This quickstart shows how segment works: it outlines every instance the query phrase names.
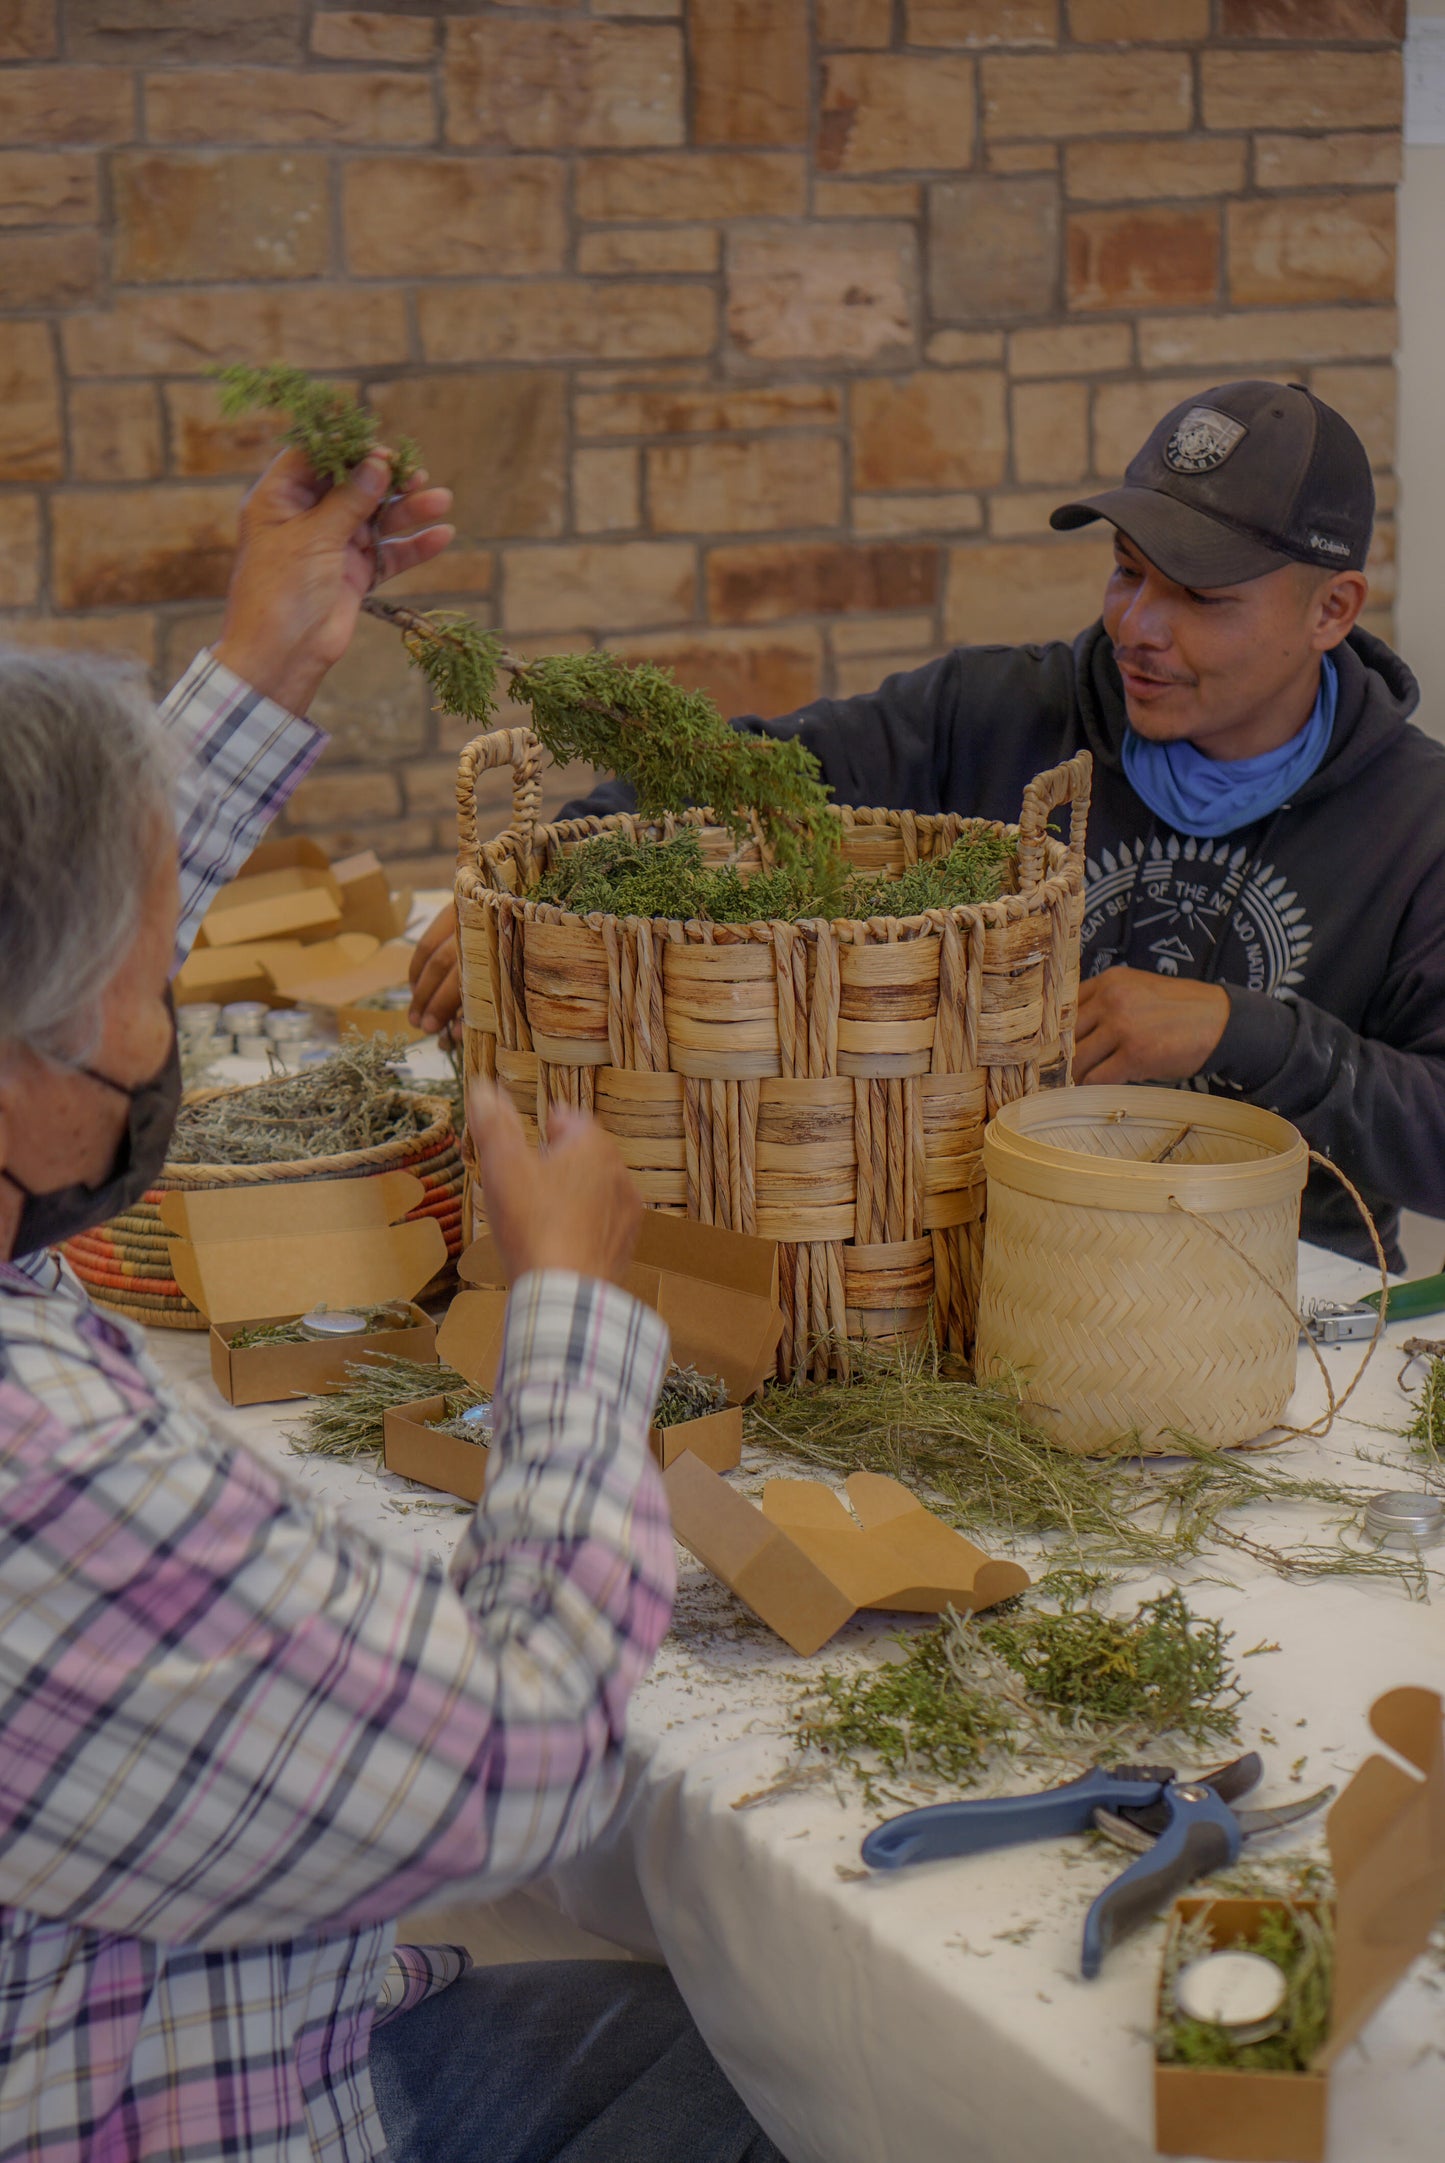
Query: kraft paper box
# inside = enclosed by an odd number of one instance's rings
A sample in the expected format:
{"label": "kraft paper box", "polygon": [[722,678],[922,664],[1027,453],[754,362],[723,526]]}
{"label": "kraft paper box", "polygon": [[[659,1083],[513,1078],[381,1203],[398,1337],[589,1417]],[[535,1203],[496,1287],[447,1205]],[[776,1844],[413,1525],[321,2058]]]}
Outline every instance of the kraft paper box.
{"label": "kraft paper box", "polygon": [[[1445,1733],[1440,1695],[1421,1687],[1390,1690],[1370,1707],[1375,1736],[1416,1769],[1413,1773],[1377,1754],[1367,1759],[1331,1808],[1325,1829],[1335,1877],[1335,1971],[1330,2032],[1309,2072],[1290,2073],[1155,2064],[1156,2145],[1161,2153],[1224,2159],[1224,2163],[1321,2163],[1326,2154],[1329,2093],[1334,2066],[1427,1944],[1445,1897]],[[1255,1938],[1265,1915],[1278,1900],[1193,1898],[1176,1903],[1169,1929],[1203,1914],[1213,1945]]]}
{"label": "kraft paper box", "polygon": [[236,875],[239,880],[278,870],[306,869],[330,873],[339,891],[342,932],[368,934],[379,944],[403,935],[410,912],[411,892],[391,893],[386,873],[374,851],[367,850],[333,861],[318,842],[302,837],[270,839],[258,845]]}
{"label": "kraft paper box", "polygon": [[[651,1448],[664,1469],[688,1452],[719,1473],[740,1463],[742,1434],[741,1404],[770,1373],[783,1322],[777,1303],[776,1243],[646,1211],[627,1288],[662,1314],[670,1327],[673,1360],[721,1378],[732,1402],[723,1411],[651,1432]],[[500,1360],[507,1295],[500,1258],[490,1237],[469,1246],[457,1265],[463,1284],[438,1332],[437,1355],[481,1389],[493,1388]],[[485,1446],[425,1432],[426,1417],[410,1404],[385,1415],[385,1458],[389,1468],[470,1501],[479,1498],[485,1477]]]}
{"label": "kraft paper box", "polygon": [[924,1613],[988,1608],[1027,1589],[1030,1579],[1019,1564],[991,1558],[932,1514],[901,1484],[881,1475],[858,1471],[846,1481],[846,1500],[821,1481],[769,1480],[759,1509],[692,1455],[683,1455],[663,1473],[677,1539],[799,1655],[818,1650],[862,1608]]}
{"label": "kraft paper box", "polygon": [[305,943],[338,934],[342,928],[341,893],[331,872],[306,863],[236,877],[216,895],[201,924],[196,941],[205,948],[223,948],[277,938],[293,938]]}
{"label": "kraft paper box", "polygon": [[408,982],[413,947],[406,940],[392,939],[361,957],[351,967],[294,978],[287,990],[298,1003],[329,1011],[334,1016],[339,1037],[353,1032],[365,1036],[380,1034],[403,1037],[407,1042],[423,1040],[425,1033],[409,1024],[405,1012],[362,1006],[356,1002]]}
{"label": "kraft paper box", "polygon": [[[368,1353],[391,1354],[426,1362],[436,1360],[436,1332],[414,1297],[446,1264],[445,1236],[434,1217],[402,1221],[426,1199],[421,1181],[398,1171],[357,1179],[305,1181],[164,1194],[161,1205],[176,1283],[209,1320],[212,1374],[223,1397],[236,1406],[319,1392],[345,1383],[345,1365]],[[408,1303],[417,1325],[345,1338],[233,1348],[231,1337],[258,1323],[293,1320],[322,1302],[336,1309],[392,1303]]]}
{"label": "kraft paper box", "polygon": [[369,934],[342,933],[304,946],[299,939],[268,939],[234,945],[193,947],[175,980],[177,1002],[201,999],[257,998],[273,1006],[337,1003],[351,994],[346,987],[358,981],[371,990],[370,975],[389,979],[396,965],[392,955],[378,971],[375,960],[380,950]]}

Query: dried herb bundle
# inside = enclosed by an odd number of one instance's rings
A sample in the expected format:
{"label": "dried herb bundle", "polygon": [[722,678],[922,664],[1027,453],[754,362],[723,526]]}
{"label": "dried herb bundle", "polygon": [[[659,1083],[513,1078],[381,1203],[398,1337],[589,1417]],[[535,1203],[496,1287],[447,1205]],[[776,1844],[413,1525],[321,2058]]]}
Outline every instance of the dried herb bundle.
{"label": "dried herb bundle", "polygon": [[875,1794],[880,1771],[895,1778],[923,1774],[961,1787],[973,1784],[993,1763],[1084,1763],[1128,1757],[1173,1741],[1204,1744],[1236,1733],[1235,1705],[1244,1695],[1227,1656],[1229,1637],[1218,1623],[1193,1616],[1178,1591],[1143,1601],[1128,1619],[1107,1614],[1094,1603],[1102,1580],[1065,1585],[1057,1605],[1043,1606],[1028,1598],[982,1618],[948,1613],[937,1627],[918,1636],[897,1638],[903,1657],[860,1673],[822,1672],[795,1720],[795,1740],[830,1757]]}
{"label": "dried herb bundle", "polygon": [[[213,371],[219,384],[222,414],[231,419],[255,409],[279,411],[288,417],[282,441],[304,452],[315,474],[338,483],[375,448],[378,432],[376,417],[343,390],[319,382],[302,370],[282,364],[259,367],[236,363]],[[416,445],[404,436],[395,447],[392,462],[392,486],[400,489],[421,463]]]}
{"label": "dried herb bundle", "polygon": [[717,1376],[703,1374],[692,1365],[673,1364],[669,1369],[661,1388],[652,1423],[656,1428],[666,1428],[708,1416],[724,1409],[727,1403],[727,1388]]}
{"label": "dried herb bundle", "polygon": [[1247,1950],[1272,1961],[1285,1974],[1287,1987],[1283,2023],[1278,2033],[1252,2043],[1238,2043],[1220,2025],[1188,2018],[1177,2011],[1175,1993],[1179,1975],[1187,1965],[1214,1950],[1205,1910],[1174,1931],[1165,1958],[1160,2023],[1155,2036],[1156,2054],[1161,2063],[1255,2071],[1306,2072],[1329,2032],[1334,1966],[1333,1917],[1327,1905],[1314,1912],[1286,1901],[1264,1914],[1257,1938],[1235,1940],[1228,1950]]}
{"label": "dried herb bundle", "polygon": [[308,1400],[288,1438],[300,1453],[331,1456],[344,1461],[370,1460],[379,1468],[382,1461],[384,1412],[392,1406],[439,1394],[445,1396],[447,1417],[488,1398],[455,1370],[444,1364],[414,1362],[395,1356],[380,1356],[347,1363],[347,1386]]}
{"label": "dried herb bundle", "polygon": [[[315,1341],[303,1328],[299,1319],[290,1321],[261,1324],[242,1330],[230,1339],[230,1349],[235,1350],[251,1348],[262,1344],[308,1342]],[[406,1329],[420,1326],[407,1305],[391,1302],[380,1305],[345,1310],[356,1313],[365,1321],[367,1332]],[[326,1303],[319,1303],[315,1312],[327,1312]]]}
{"label": "dried herb bundle", "polygon": [[187,1164],[244,1165],[331,1157],[421,1132],[425,1117],[399,1091],[395,1072],[405,1049],[389,1039],[349,1037],[329,1060],[301,1072],[219,1094],[181,1107],[169,1151],[170,1161]]}
{"label": "dried herb bundle", "polygon": [[1416,1446],[1416,1452],[1438,1466],[1445,1467],[1445,1358],[1430,1357],[1424,1379],[1417,1396],[1416,1409],[1406,1433]]}

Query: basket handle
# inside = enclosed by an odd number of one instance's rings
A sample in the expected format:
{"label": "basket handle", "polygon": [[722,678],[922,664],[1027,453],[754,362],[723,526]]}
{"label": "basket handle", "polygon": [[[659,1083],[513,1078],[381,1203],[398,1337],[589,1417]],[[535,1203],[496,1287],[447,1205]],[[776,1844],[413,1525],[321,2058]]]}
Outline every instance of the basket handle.
{"label": "basket handle", "polygon": [[510,765],[512,772],[512,811],[509,832],[515,839],[519,855],[525,860],[531,857],[541,796],[540,767],[543,747],[530,728],[520,727],[497,731],[473,740],[460,753],[457,780],[459,852],[469,864],[478,859],[477,784],[481,774]]}
{"label": "basket handle", "polygon": [[1025,788],[1019,822],[1019,891],[1028,892],[1039,886],[1045,875],[1045,841],[1049,814],[1065,802],[1070,806],[1069,857],[1083,874],[1087,825],[1091,793],[1092,757],[1088,751],[1080,751],[1063,763],[1036,776]]}

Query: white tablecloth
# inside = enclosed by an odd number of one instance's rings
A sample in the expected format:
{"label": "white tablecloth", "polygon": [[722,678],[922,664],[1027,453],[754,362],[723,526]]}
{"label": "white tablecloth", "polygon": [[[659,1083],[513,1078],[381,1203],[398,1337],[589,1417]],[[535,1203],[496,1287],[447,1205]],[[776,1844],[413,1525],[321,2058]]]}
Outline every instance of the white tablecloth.
{"label": "white tablecloth", "polygon": [[[1078,1980],[1078,1940],[1085,1906],[1120,1861],[1081,1842],[1053,1843],[866,1880],[856,1876],[859,1837],[877,1817],[852,1790],[817,1782],[750,1803],[794,1763],[785,1733],[805,1672],[885,1634],[887,1617],[856,1621],[812,1664],[795,1658],[686,1561],[678,1624],[634,1702],[627,1797],[603,1844],[550,1883],[486,1915],[442,1917],[506,1956],[579,1950],[569,1922],[645,1955],[665,1956],[713,2049],[792,2163],[1130,2163],[1153,2154],[1149,2030],[1159,1951],[1158,1926],[1111,1954],[1099,1981]],[[1237,1652],[1267,1641],[1281,1649],[1246,1661],[1242,1747],[1259,1744],[1270,1772],[1262,1801],[1292,1796],[1288,1769],[1301,1756],[1309,1787],[1346,1779],[1372,1744],[1364,1714],[1374,1696],[1397,1683],[1445,1685],[1441,1608],[1359,1578],[1289,1583],[1233,1554],[1214,1557],[1189,1591],[1192,1605],[1229,1623]],[[1336,2074],[1331,2163],[1435,2158],[1445,2117],[1445,1967],[1425,1960],[1388,2002]],[[379,1536],[450,1551],[460,1520],[390,1478],[289,1452],[283,1407],[228,1411],[210,1386],[204,1337],[157,1331],[150,1340],[164,1367],[211,1414]],[[1404,1485],[1399,1353],[1387,1345],[1329,1440],[1288,1445],[1289,1464],[1372,1487]],[[1371,1284],[1367,1271],[1304,1249],[1301,1294],[1353,1297]],[[1258,1520],[1288,1542],[1329,1533],[1327,1512],[1309,1504]],[[1323,1390],[1305,1356],[1293,1418],[1313,1417]],[[1358,1346],[1325,1353],[1338,1388],[1354,1369]],[[1393,1343],[1423,1325],[1400,1324],[1387,1333]],[[1358,1458],[1392,1456],[1393,1472]]]}

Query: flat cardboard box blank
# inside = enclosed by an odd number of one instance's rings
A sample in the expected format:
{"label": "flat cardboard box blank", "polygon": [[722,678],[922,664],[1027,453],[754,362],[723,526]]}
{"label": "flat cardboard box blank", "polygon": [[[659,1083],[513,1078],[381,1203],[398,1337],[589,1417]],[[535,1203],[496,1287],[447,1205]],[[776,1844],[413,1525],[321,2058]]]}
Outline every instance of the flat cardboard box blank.
{"label": "flat cardboard box blank", "polygon": [[847,1501],[821,1481],[768,1481],[759,1510],[692,1455],[680,1454],[664,1473],[677,1538],[796,1652],[806,1655],[819,1649],[861,1608],[924,1613],[987,1608],[1028,1588],[1028,1574],[1016,1563],[994,1559],[942,1523],[899,1483],[876,1474],[857,1472],[846,1481]]}
{"label": "flat cardboard box blank", "polygon": [[294,937],[305,943],[341,932],[342,912],[339,890],[329,870],[300,865],[235,879],[217,894],[204,918],[198,938],[205,946],[220,948],[277,937]]}
{"label": "flat cardboard box blank", "polygon": [[[383,1420],[385,1462],[388,1468],[435,1489],[474,1503],[480,1498],[485,1482],[489,1454],[487,1446],[437,1431],[433,1423],[445,1417],[445,1398],[439,1395],[386,1409]],[[742,1411],[730,1407],[722,1412],[664,1429],[653,1428],[648,1439],[654,1456],[664,1468],[689,1449],[720,1471],[734,1469],[741,1461]]]}
{"label": "flat cardboard box blank", "polygon": [[[1388,1692],[1371,1706],[1370,1722],[1378,1738],[1416,1769],[1413,1774],[1379,1754],[1367,1759],[1332,1807],[1325,1827],[1336,1883],[1334,1989],[1330,2032],[1310,2071],[1294,2074],[1155,2064],[1155,2145],[1162,2154],[1204,2156],[1230,2163],[1322,2163],[1326,2150],[1329,2088],[1333,2066],[1426,1945],[1445,1900],[1445,1734],[1439,1693],[1406,1686]],[[1204,1914],[1215,1946],[1253,1938],[1274,1901],[1190,1899],[1175,1903],[1170,1932],[1192,1917]]]}
{"label": "flat cardboard box blank", "polygon": [[291,995],[302,1003],[334,1009],[347,1007],[359,1000],[407,982],[413,948],[408,942],[393,939],[382,946],[368,936],[355,933],[343,936],[356,952],[354,962],[334,968],[319,967],[309,973],[300,965],[292,972]]}

